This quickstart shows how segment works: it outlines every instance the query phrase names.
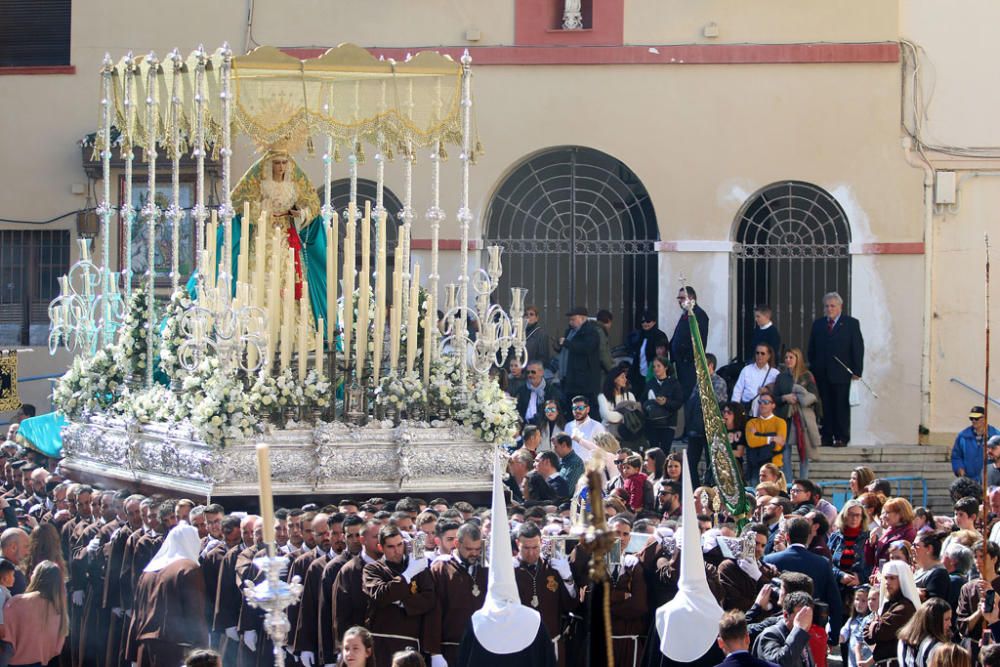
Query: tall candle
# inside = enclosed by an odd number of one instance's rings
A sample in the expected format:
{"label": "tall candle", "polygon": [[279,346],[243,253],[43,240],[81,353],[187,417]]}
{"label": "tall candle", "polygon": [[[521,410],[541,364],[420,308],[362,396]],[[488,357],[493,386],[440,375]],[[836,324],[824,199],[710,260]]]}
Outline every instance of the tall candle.
{"label": "tall candle", "polygon": [[371,222],[370,215],[370,201],[365,201],[365,214],[362,220],[361,237],[361,269],[359,275],[359,297],[358,314],[356,371],[358,378],[362,377],[367,355],[369,322],[370,296],[370,270],[371,266],[370,249]]}
{"label": "tall candle", "polygon": [[275,540],[275,523],[273,499],[271,484],[271,470],[268,444],[263,442],[256,445],[258,470],[260,503],[260,509],[263,525],[262,531],[265,544],[272,545]]}
{"label": "tall candle", "polygon": [[407,334],[408,338],[407,342],[406,369],[407,373],[412,372],[414,367],[418,342],[418,309],[419,287],[420,265],[416,264],[413,269],[411,283],[408,319]]}
{"label": "tall candle", "polygon": [[344,247],[345,266],[344,273],[344,303],[343,310],[344,352],[345,358],[344,363],[345,371],[349,370],[354,321],[354,308],[353,304],[355,280],[355,207],[353,203],[349,203],[348,212],[349,219],[346,226],[346,235]]}
{"label": "tall candle", "polygon": [[281,360],[281,371],[285,370],[290,366],[292,346],[294,314],[293,306],[295,302],[294,296],[295,290],[294,249],[289,248],[286,262],[285,275],[285,286],[284,307],[282,315]]}
{"label": "tall candle", "polygon": [[377,381],[380,377],[384,339],[386,311],[386,233],[387,229],[386,222],[386,214],[383,210],[378,217],[376,265],[376,305],[373,350],[373,356],[374,374]]}
{"label": "tall candle", "polygon": [[433,327],[436,313],[433,301],[433,295],[428,295],[427,311],[423,319],[424,323],[423,357],[422,361],[423,371],[422,375],[425,386],[428,384],[430,376],[430,369],[432,353]]}
{"label": "tall candle", "polygon": [[267,304],[267,318],[269,341],[268,365],[279,352],[279,335],[281,319],[281,280],[284,269],[281,259],[281,241],[279,233],[275,233],[271,242],[271,267],[261,267],[261,271],[267,271],[270,279]]}
{"label": "tall candle", "polygon": [[338,285],[338,257],[339,251],[338,214],[334,212],[327,228],[327,313],[326,321],[328,328],[327,339],[331,352],[335,353],[335,345],[336,317]]}
{"label": "tall candle", "polygon": [[254,285],[255,290],[254,307],[265,308],[265,278],[267,274],[266,265],[266,251],[268,240],[268,233],[267,214],[263,211],[259,218],[254,242],[255,264],[252,281],[248,273],[247,280]]}
{"label": "tall candle", "polygon": [[402,319],[401,314],[402,302],[402,289],[403,257],[402,253],[397,252],[394,257],[394,265],[391,318],[390,325],[390,361],[391,371],[395,371],[398,367]]}
{"label": "tall candle", "polygon": [[324,329],[324,319],[320,318],[318,321],[318,326],[314,337],[315,369],[318,376],[324,376],[323,351]]}
{"label": "tall candle", "polygon": [[243,216],[241,216],[240,237],[240,248],[237,263],[237,276],[239,281],[249,284],[248,265],[250,249],[250,205],[248,201],[244,203]]}
{"label": "tall candle", "polygon": [[298,325],[298,342],[297,346],[298,356],[297,360],[298,364],[298,375],[300,382],[304,381],[307,373],[308,352],[308,321],[307,300],[304,295],[299,301],[300,309]]}

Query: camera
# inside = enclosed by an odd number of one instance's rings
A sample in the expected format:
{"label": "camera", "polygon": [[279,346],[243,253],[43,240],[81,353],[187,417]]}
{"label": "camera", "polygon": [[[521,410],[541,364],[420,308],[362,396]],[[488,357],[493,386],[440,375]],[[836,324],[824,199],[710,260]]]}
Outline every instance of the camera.
{"label": "camera", "polygon": [[778,603],[782,581],[780,578],[773,578],[770,583],[771,588],[770,597],[770,603],[772,607],[776,607]]}
{"label": "camera", "polygon": [[813,599],[813,625],[824,627],[826,626],[829,620],[829,606],[828,604],[817,599]]}

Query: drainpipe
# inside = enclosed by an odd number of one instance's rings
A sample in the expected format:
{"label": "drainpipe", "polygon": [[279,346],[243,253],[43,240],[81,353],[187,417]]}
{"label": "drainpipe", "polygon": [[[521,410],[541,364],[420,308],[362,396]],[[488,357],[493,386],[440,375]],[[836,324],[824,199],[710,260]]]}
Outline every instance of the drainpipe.
{"label": "drainpipe", "polygon": [[921,414],[920,423],[923,428],[930,432],[931,402],[931,330],[933,318],[933,292],[932,288],[933,244],[934,182],[935,178],[934,169],[925,159],[914,152],[912,138],[908,136],[902,139],[905,159],[911,167],[922,169],[924,173],[924,216],[923,224],[924,246],[924,319],[921,359]]}

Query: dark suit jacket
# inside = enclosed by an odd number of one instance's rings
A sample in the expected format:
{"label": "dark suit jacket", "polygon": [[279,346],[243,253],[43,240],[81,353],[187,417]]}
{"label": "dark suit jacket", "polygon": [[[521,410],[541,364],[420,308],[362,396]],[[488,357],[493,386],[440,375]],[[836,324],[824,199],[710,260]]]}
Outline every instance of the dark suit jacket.
{"label": "dark suit jacket", "polygon": [[550,479],[546,479],[546,483],[555,493],[557,499],[562,499],[570,496],[570,490],[566,479],[561,474]]}
{"label": "dark suit jacket", "polygon": [[571,339],[567,336],[563,346],[568,352],[564,385],[569,399],[574,394],[597,394],[601,388],[602,369],[600,358],[600,335],[597,329],[598,325],[595,321],[587,320]]}
{"label": "dark suit jacket", "polygon": [[717,667],[777,667],[775,663],[755,657],[748,651],[737,651],[728,655]]}
{"label": "dark suit jacket", "polygon": [[851,382],[851,374],[837,360],[838,358],[856,374],[861,377],[863,370],[864,344],[858,320],[842,313],[831,333],[828,329],[827,319],[823,317],[814,321],[809,339],[807,355],[810,369],[820,382],[826,381],[835,384],[845,384]]}
{"label": "dark suit jacket", "polygon": [[823,557],[808,551],[801,545],[793,545],[786,550],[768,555],[764,559],[765,563],[773,565],[780,571],[789,571],[798,572],[810,577],[814,583],[814,596],[829,605],[830,627],[830,637],[837,641],[842,623],[842,602],[837,581],[835,579],[830,561]]}
{"label": "dark suit jacket", "polygon": [[783,667],[805,667],[813,664],[811,660],[803,661],[803,653],[808,653],[809,633],[794,625],[791,631],[783,621],[775,624],[763,632],[754,642],[753,651],[754,655],[763,660],[770,660]]}
{"label": "dark suit jacket", "polygon": [[[677,364],[691,364],[694,360],[694,353],[688,320],[683,315],[679,318],[670,342],[670,351],[672,360]],[[703,346],[708,339],[709,319],[707,313],[697,304],[692,308],[698,324]]]}

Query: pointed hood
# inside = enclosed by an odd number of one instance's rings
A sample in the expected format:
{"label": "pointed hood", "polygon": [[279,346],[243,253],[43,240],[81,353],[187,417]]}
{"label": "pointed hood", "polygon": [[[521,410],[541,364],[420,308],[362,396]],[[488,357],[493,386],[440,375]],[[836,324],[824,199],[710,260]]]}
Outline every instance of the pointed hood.
{"label": "pointed hood", "polygon": [[[724,613],[708,586],[697,518],[694,509],[692,485],[688,474],[683,474],[682,481],[683,494],[681,560],[678,595],[656,611],[656,626],[660,639],[660,651],[666,657],[678,662],[693,662],[703,655],[714,645],[718,632],[718,623]],[[687,471],[687,455],[685,450],[682,470]]]}
{"label": "pointed hood", "polygon": [[186,523],[180,523],[168,532],[159,550],[149,564],[144,568],[143,572],[157,572],[178,560],[185,559],[198,563],[201,546],[197,530],[193,527]]}
{"label": "pointed hood", "polygon": [[490,543],[490,562],[487,594],[483,607],[472,615],[472,627],[476,638],[487,651],[497,654],[509,654],[521,651],[533,643],[536,637],[540,623],[540,613],[521,604],[515,578],[507,513],[504,499],[499,450],[494,454],[492,516]]}

